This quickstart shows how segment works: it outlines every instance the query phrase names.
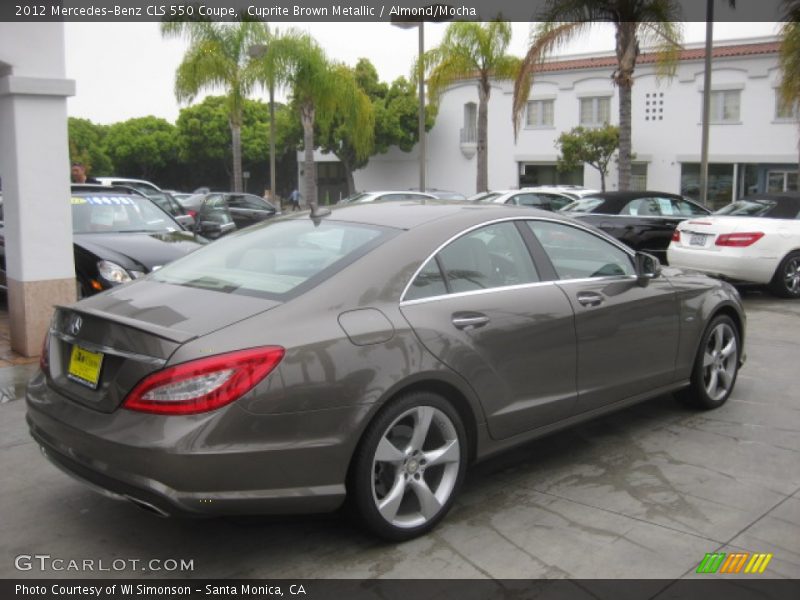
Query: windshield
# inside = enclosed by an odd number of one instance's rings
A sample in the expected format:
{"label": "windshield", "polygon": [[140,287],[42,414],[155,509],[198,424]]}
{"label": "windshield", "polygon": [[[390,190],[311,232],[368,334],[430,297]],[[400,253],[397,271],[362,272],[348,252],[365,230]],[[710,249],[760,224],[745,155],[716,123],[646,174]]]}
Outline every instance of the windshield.
{"label": "windshield", "polygon": [[310,218],[274,222],[262,227],[250,228],[222,239],[162,268],[153,274],[153,278],[163,282],[224,292],[261,295],[280,299],[291,293],[299,293],[312,287],[396,233],[393,229],[330,221],[315,224]]}
{"label": "windshield", "polygon": [[561,212],[568,213],[590,213],[604,202],[604,198],[588,197],[569,204],[561,209]]}
{"label": "windshield", "polygon": [[763,199],[749,199],[736,201],[722,208],[713,214],[717,215],[742,216],[752,216],[756,217],[763,216],[770,212],[777,204],[775,201]]}
{"label": "windshield", "polygon": [[71,197],[71,208],[74,233],[144,232],[176,231],[182,229],[170,216],[146,198],[130,195],[109,194],[107,195],[75,196]]}

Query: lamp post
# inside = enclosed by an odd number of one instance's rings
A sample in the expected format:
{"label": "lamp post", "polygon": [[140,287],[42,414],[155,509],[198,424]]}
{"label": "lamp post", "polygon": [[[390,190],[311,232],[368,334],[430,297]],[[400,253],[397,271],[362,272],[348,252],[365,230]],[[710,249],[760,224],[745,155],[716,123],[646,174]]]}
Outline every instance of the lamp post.
{"label": "lamp post", "polygon": [[[276,187],[275,143],[275,122],[274,99],[274,74],[269,71],[268,83],[269,105],[270,129],[270,201],[277,204]],[[249,47],[248,52],[249,56],[254,59],[260,59],[266,56],[268,52],[268,45],[264,44],[255,44]]]}
{"label": "lamp post", "polygon": [[425,102],[424,79],[424,21],[420,21],[416,22],[392,22],[392,25],[405,29],[417,27],[419,31],[418,42],[418,75],[419,97],[418,117],[419,157],[419,188],[421,192],[426,192],[426,145],[425,122]]}

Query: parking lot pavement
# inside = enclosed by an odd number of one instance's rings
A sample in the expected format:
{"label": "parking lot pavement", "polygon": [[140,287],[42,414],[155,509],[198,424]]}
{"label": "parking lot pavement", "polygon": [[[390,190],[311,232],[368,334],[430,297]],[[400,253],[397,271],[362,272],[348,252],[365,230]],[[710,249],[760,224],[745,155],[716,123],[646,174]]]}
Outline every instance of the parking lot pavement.
{"label": "parking lot pavement", "polygon": [[[0,425],[3,468],[0,472],[0,577],[133,576],[299,578],[385,578],[691,578],[706,553],[743,551],[775,554],[763,576],[800,578],[800,395],[797,390],[797,360],[800,353],[800,302],[780,301],[758,293],[746,293],[748,359],[730,401],[719,410],[701,413],[684,408],[669,395],[537,441],[473,467],[456,506],[440,528],[424,538],[399,545],[384,544],[360,532],[339,516],[200,521],[161,519],[129,505],[101,497],[55,469],[41,455],[26,431],[23,402],[18,399],[32,365],[0,369]],[[106,569],[114,559],[142,560],[135,568],[98,572],[15,570],[15,556],[36,554],[65,559],[104,561]],[[193,571],[165,573],[141,568],[144,561],[167,558],[193,560]]]}

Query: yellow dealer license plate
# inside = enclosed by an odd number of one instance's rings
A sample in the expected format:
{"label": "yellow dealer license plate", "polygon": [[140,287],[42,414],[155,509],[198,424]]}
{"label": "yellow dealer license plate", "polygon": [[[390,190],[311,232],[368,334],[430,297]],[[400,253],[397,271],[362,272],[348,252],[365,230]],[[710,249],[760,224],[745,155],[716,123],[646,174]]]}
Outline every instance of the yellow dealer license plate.
{"label": "yellow dealer license plate", "polygon": [[103,354],[89,351],[75,344],[72,348],[68,371],[68,376],[70,379],[94,389],[98,387],[100,373],[103,359]]}

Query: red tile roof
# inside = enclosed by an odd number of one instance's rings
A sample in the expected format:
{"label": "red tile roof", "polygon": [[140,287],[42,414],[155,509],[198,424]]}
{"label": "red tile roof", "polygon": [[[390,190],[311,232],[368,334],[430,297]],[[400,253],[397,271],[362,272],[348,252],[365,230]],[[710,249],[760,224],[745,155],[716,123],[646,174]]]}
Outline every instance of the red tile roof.
{"label": "red tile roof", "polygon": [[[617,63],[614,55],[592,58],[584,58],[549,61],[537,68],[535,72],[551,72],[598,68],[615,68]],[[780,42],[765,42],[761,43],[753,43],[713,47],[712,58],[720,58],[755,55],[776,54],[779,50]],[[705,56],[705,49],[701,48],[681,50],[679,61],[702,60]],[[652,63],[656,62],[656,53],[643,53],[637,59],[637,65]]]}

